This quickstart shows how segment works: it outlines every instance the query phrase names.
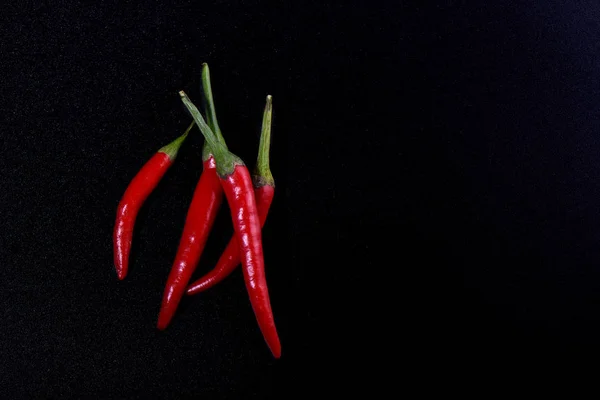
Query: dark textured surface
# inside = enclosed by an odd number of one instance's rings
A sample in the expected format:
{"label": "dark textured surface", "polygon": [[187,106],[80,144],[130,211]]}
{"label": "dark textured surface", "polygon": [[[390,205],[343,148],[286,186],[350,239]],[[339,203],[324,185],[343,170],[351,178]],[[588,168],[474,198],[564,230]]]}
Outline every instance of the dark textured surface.
{"label": "dark textured surface", "polygon": [[[552,1],[528,5],[501,1],[485,8],[446,1],[433,6],[408,7],[394,2],[328,2],[320,6],[291,1],[276,7],[254,2],[141,2],[137,5],[109,2],[53,2],[4,4],[0,21],[0,120],[1,124],[0,195],[0,393],[7,398],[286,398],[296,394],[356,392],[386,383],[441,387],[491,377],[511,376],[562,356],[595,352],[599,330],[600,188],[598,5],[588,0],[576,6]],[[202,140],[196,130],[139,216],[128,278],[118,283],[112,264],[111,236],[116,206],[129,180],[153,152],[180,134],[190,122],[176,93],[182,88],[198,102],[201,62],[210,63],[218,117],[229,147],[250,165],[254,163],[265,95],[273,94],[274,119],[271,163],[277,190],[264,237],[269,286],[283,350],[282,360],[273,361],[257,329],[239,270],[220,286],[183,302],[169,329],[161,333],[154,328],[164,284],[177,246],[188,204],[200,173]],[[211,268],[232,231],[224,208],[195,276]],[[390,361],[405,373],[371,381],[377,370],[389,368],[379,360]]]}

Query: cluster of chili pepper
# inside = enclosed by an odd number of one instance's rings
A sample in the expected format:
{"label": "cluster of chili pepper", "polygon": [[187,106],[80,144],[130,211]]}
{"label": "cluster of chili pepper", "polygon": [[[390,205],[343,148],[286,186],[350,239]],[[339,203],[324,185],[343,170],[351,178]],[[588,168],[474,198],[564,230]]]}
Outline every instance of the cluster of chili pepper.
{"label": "cluster of chili pepper", "polygon": [[[256,167],[252,176],[242,160],[228,150],[217,121],[210,80],[208,64],[202,64],[202,83],[206,122],[198,109],[183,91],[178,92],[182,101],[194,120],[184,134],[162,148],[146,163],[129,184],[119,204],[113,237],[114,245],[114,261],[118,279],[124,279],[128,271],[129,257],[135,221],[140,208],[174,161],[180,148],[193,126],[197,125],[205,139],[202,152],[203,170],[190,203],[178,249],[166,283],[157,324],[158,329],[163,330],[169,325],[184,294],[194,295],[212,287],[228,276],[241,263],[246,286],[255,316],[264,338],[274,357],[279,358],[281,354],[281,347],[274,321],[266,280],[261,231],[266,219],[274,194],[275,185],[270,169],[269,158],[272,111],[272,98],[268,95],[264,112]],[[224,196],[228,203],[235,233],[212,270],[187,287],[198,263]]]}

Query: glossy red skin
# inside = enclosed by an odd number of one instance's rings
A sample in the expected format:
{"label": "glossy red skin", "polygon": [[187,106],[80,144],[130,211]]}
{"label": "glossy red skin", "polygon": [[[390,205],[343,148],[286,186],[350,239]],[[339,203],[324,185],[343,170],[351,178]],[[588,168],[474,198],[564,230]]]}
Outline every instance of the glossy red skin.
{"label": "glossy red skin", "polygon": [[267,344],[276,359],[281,356],[281,346],[275,325],[266,281],[261,233],[261,225],[258,213],[251,176],[246,166],[242,165],[236,165],[232,173],[221,179],[221,183],[230,208],[232,219],[241,257],[243,273],[250,300],[260,329]]}
{"label": "glossy red skin", "polygon": [[173,266],[168,277],[163,296],[157,324],[157,328],[162,330],[167,327],[174,315],[191,277],[199,261],[223,198],[223,190],[217,173],[214,159],[211,155],[208,160],[204,161],[204,168],[196,188],[188,211],[184,228]]}
{"label": "glossy red skin", "polygon": [[[187,294],[191,295],[199,293],[208,289],[220,282],[232,273],[239,264],[241,260],[238,242],[235,235],[231,239],[214,268],[208,273],[191,284],[187,290]],[[275,187],[268,184],[254,188],[254,192],[261,229],[264,226],[274,194]]]}
{"label": "glossy red skin", "polygon": [[116,220],[113,234],[114,256],[114,262],[119,281],[122,280],[127,276],[132,237],[136,218],[141,207],[149,195],[157,185],[165,173],[173,163],[167,154],[158,151],[139,171],[129,184],[118,206]]}

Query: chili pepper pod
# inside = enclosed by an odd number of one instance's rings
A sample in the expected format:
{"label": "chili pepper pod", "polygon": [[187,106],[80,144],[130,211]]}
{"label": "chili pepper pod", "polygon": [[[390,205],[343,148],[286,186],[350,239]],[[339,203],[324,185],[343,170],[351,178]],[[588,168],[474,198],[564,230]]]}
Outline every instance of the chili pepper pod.
{"label": "chili pepper pod", "polygon": [[120,201],[117,211],[116,220],[113,233],[114,259],[115,267],[119,281],[126,277],[128,271],[129,259],[133,233],[136,218],[141,207],[174,161],[182,144],[195,123],[193,121],[182,135],[169,144],[163,147],[142,167],[129,184]]}
{"label": "chili pepper pod", "polygon": [[[253,175],[253,180],[254,192],[259,220],[261,228],[264,226],[275,191],[275,184],[270,170],[269,159],[271,127],[272,113],[272,98],[269,94],[267,98],[264,110],[257,162]],[[191,284],[187,290],[187,294],[191,295],[199,293],[208,289],[220,282],[232,273],[241,261],[239,246],[235,234],[231,239],[218,261],[215,267],[209,272]]]}
{"label": "chili pepper pod", "polygon": [[192,115],[213,152],[220,181],[229,205],[235,232],[238,242],[246,286],[253,309],[260,329],[267,344],[275,358],[279,358],[281,354],[281,347],[272,312],[265,274],[260,222],[255,199],[251,175],[241,159],[228,151],[222,144],[218,143],[215,135],[207,125],[198,110],[182,90],[180,95],[184,104]]}
{"label": "chili pepper pod", "polygon": [[[193,195],[188,211],[183,231],[173,265],[168,276],[164,291],[157,323],[157,328],[162,331],[167,327],[174,315],[204,249],[218,211],[222,203],[223,191],[216,170],[215,160],[209,145],[205,140],[202,153],[203,163],[203,170]],[[202,75],[202,85],[205,101],[205,112],[210,126],[217,136],[217,140],[226,147],[217,121],[210,81],[210,72],[207,64],[203,64]]]}

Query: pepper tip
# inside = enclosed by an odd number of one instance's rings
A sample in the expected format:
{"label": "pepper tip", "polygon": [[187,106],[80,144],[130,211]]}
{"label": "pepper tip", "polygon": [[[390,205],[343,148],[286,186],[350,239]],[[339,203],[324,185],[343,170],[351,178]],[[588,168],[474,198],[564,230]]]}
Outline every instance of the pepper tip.
{"label": "pepper tip", "polygon": [[271,351],[271,352],[275,359],[279,359],[281,356],[281,345],[278,338],[276,338],[274,342],[275,343],[267,343],[267,345]]}
{"label": "pepper tip", "polygon": [[167,315],[169,314],[163,306],[161,306],[161,310],[160,310],[156,326],[157,329],[161,331],[165,330],[169,324],[171,320],[171,315]]}
{"label": "pepper tip", "polygon": [[278,349],[274,351],[273,350],[273,355],[275,359],[280,359],[281,355],[281,350],[280,348]]}
{"label": "pepper tip", "polygon": [[167,324],[162,321],[159,320],[156,326],[157,329],[161,331],[164,331],[166,329],[167,325]]}
{"label": "pepper tip", "polygon": [[126,276],[126,272],[122,269],[120,269],[116,268],[117,276],[118,280],[123,281]]}

